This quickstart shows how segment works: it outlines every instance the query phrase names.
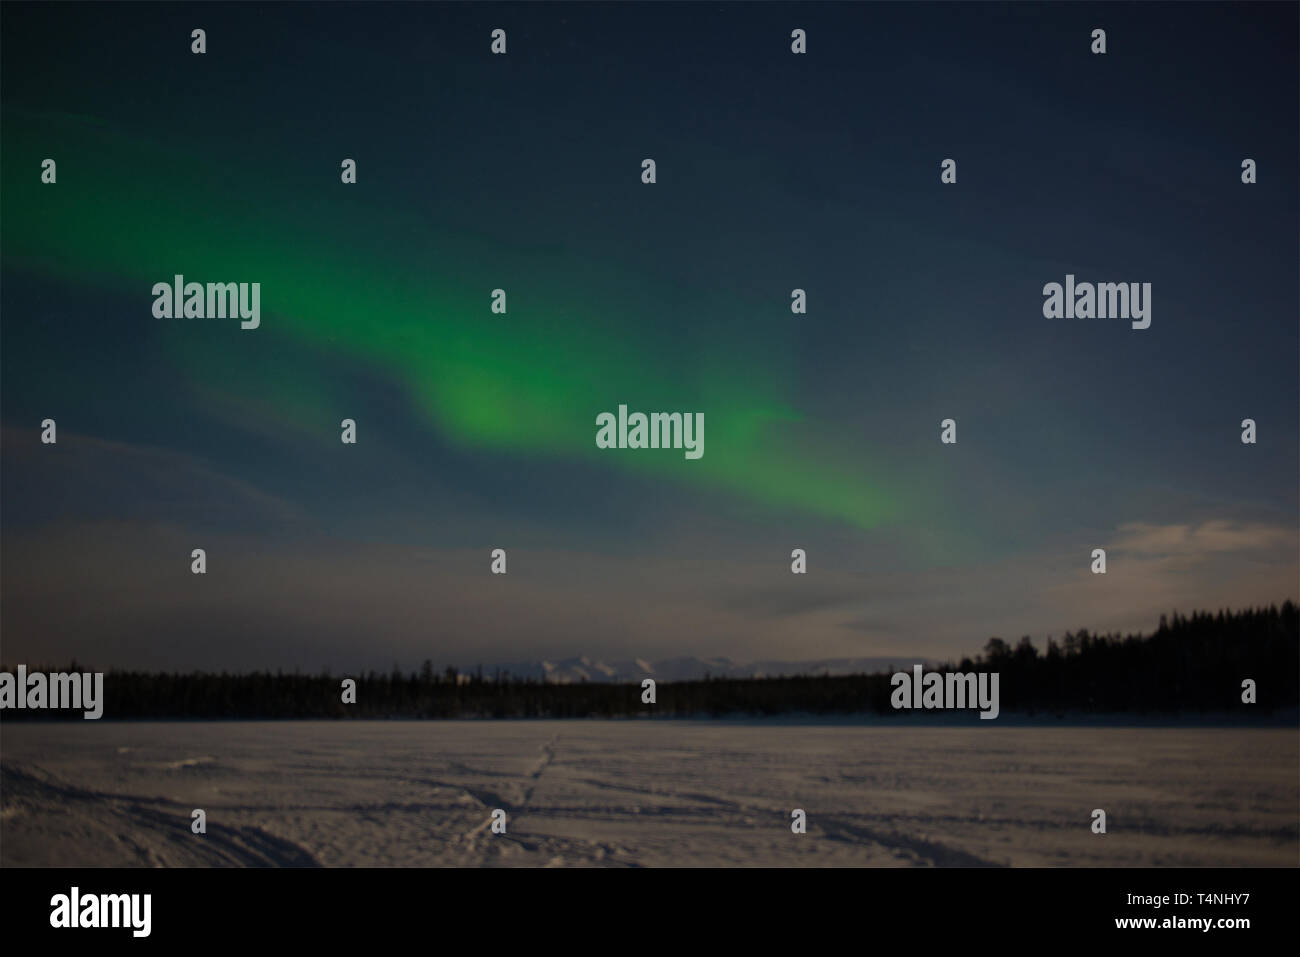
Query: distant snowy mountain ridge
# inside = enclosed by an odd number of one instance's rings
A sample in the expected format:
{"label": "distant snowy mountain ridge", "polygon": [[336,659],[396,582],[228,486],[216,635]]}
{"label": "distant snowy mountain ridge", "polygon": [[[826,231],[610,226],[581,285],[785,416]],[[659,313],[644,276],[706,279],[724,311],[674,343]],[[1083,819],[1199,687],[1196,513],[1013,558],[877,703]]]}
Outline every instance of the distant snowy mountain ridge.
{"label": "distant snowy mountain ridge", "polygon": [[725,657],[702,658],[683,656],[653,661],[637,658],[618,658],[607,660],[594,660],[585,655],[555,660],[536,660],[491,664],[471,664],[460,669],[461,673],[475,673],[481,669],[483,677],[492,677],[498,673],[516,678],[531,678],[559,684],[589,682],[635,683],[647,677],[666,682],[698,680],[707,676],[738,678],[807,675],[829,675],[870,674],[910,669],[914,663],[930,664],[923,659],[907,656],[820,659],[809,661],[789,661],[769,660],[740,663]]}

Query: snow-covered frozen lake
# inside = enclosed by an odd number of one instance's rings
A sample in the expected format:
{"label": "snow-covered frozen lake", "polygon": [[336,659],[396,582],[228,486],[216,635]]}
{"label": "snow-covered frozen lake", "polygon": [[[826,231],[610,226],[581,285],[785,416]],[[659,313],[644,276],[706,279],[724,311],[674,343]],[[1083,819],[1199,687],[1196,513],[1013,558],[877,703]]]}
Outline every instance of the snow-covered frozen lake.
{"label": "snow-covered frozen lake", "polygon": [[[1295,729],[943,727],[672,721],[336,722],[7,724],[0,728],[0,863],[5,866],[350,865],[664,866],[669,865],[1073,865],[1077,866],[1298,865],[1298,741]],[[1089,827],[1094,807],[1107,811],[1109,833],[1095,836]],[[488,825],[494,808],[507,811],[507,834],[494,836]],[[807,811],[807,834],[792,834],[789,815],[795,807]],[[208,834],[191,834],[191,810],[206,810]]]}

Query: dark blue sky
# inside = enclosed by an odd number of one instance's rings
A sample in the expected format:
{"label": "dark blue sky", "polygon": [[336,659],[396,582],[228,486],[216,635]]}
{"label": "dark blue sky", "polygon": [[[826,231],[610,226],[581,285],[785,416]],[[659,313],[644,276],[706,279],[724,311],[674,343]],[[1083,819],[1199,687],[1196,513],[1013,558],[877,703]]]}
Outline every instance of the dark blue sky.
{"label": "dark blue sky", "polygon": [[[998,635],[1152,626],[1162,611],[1277,601],[1297,597],[1298,376],[1297,7],[1289,4],[378,4],[6,5],[3,9],[3,563],[5,661],[70,657],[106,665],[336,668],[573,655],[768,658],[964,654]],[[713,438],[700,469],[592,449],[594,415],[638,396],[658,408],[703,410]],[[257,280],[265,263],[267,318],[256,333],[154,320],[148,281],[172,275]],[[1043,318],[1042,287],[1070,273],[1081,280],[1151,283],[1153,324]],[[457,400],[468,393],[538,425],[529,435],[487,430]],[[510,315],[485,328],[488,289],[510,289]],[[442,311],[428,330],[400,325],[427,297]],[[188,550],[204,544],[212,555],[205,580],[189,575]],[[59,446],[41,446],[37,425],[57,408]],[[355,449],[337,442],[341,413],[362,423]],[[510,574],[489,576],[487,552],[508,547]],[[39,184],[40,158],[59,156],[59,184]],[[290,297],[286,288],[316,276],[327,293]],[[809,575],[789,574],[791,548],[809,549]],[[1088,573],[1091,548],[1108,548],[1108,576]],[[487,54],[491,28],[508,30],[508,55]],[[338,183],[342,157],[358,158],[357,186]],[[958,445],[939,444],[939,420],[958,420]],[[789,314],[792,288],[808,290],[808,316]],[[250,256],[249,276],[204,274]],[[188,52],[194,26],[208,30],[208,54]],[[808,31],[808,55],[790,54],[792,28]],[[957,159],[957,185],[939,183],[940,161]],[[1239,442],[1244,417],[1259,422],[1258,445]],[[659,164],[654,187],[638,182],[644,156]],[[1244,157],[1258,162],[1258,184],[1240,183]],[[1107,30],[1108,53],[1089,52],[1095,27]]]}

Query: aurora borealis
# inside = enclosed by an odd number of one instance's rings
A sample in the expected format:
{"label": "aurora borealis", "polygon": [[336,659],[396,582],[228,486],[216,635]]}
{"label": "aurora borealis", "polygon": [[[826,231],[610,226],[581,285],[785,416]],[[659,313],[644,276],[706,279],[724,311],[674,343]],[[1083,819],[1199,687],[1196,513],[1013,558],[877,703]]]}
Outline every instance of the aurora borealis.
{"label": "aurora borealis", "polygon": [[[1297,493],[1296,104],[1292,51],[1270,44],[1268,23],[1294,37],[1295,9],[1269,6],[1248,25],[1213,5],[1190,8],[1173,39],[1144,11],[1104,7],[1117,52],[1096,63],[1086,53],[1087,7],[918,10],[907,6],[757,6],[742,24],[708,5],[217,5],[5,8],[3,39],[3,456],[5,660],[78,657],[108,665],[270,667],[504,660],[573,653],[748,657],[965,653],[992,634],[1148,626],[1166,609],[1295,598]],[[1040,286],[1070,272],[1150,281],[1161,306],[1151,329],[1044,320]],[[709,434],[704,457],[596,449],[595,415],[619,407],[703,411]],[[260,282],[262,322],[152,317],[150,287],[181,273],[199,282]],[[184,557],[201,539],[214,569],[197,590]],[[810,31],[810,54],[792,58],[785,43],[792,16]],[[1089,548],[1114,549],[1107,581],[1086,574]],[[1197,47],[1228,30],[1232,53],[1205,65]],[[493,546],[511,550],[511,574],[493,581],[486,556]],[[1260,162],[1260,183],[1243,188],[1235,170],[1247,154]],[[808,548],[811,574],[791,582],[789,553]],[[1243,450],[1236,423],[1258,419],[1261,444]],[[58,419],[59,445],[44,448],[36,436],[46,415]],[[508,56],[487,53],[493,26],[510,31]],[[958,158],[959,183],[940,186],[939,160]],[[957,419],[959,444],[939,445],[939,421]],[[190,27],[206,28],[210,52],[190,54]],[[808,289],[808,316],[789,313],[793,288]],[[340,420],[357,420],[358,445],[339,444]],[[489,312],[492,289],[508,291],[507,314]],[[342,159],[357,160],[357,184],[339,182]],[[56,185],[40,182],[43,158],[58,160]],[[638,179],[645,156],[659,164],[654,186]],[[1204,108],[1250,97],[1251,111]],[[1028,69],[1043,79],[1030,89],[1011,80]]]}

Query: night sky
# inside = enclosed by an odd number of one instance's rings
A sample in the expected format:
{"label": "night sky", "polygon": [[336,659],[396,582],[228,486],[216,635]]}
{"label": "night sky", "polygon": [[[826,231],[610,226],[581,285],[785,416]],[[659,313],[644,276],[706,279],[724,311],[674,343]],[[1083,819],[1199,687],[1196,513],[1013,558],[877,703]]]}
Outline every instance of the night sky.
{"label": "night sky", "polygon": [[[3,660],[175,669],[348,668],[590,657],[729,656],[737,660],[973,654],[988,637],[1153,627],[1162,612],[1272,603],[1299,596],[1300,321],[1296,4],[1048,4],[6,5],[2,17],[2,602]],[[155,319],[151,287],[180,273],[193,282],[261,282],[261,328],[241,331],[238,319]],[[705,413],[705,453],[597,448],[595,417],[618,408]],[[1091,282],[1151,282],[1153,322],[1043,318],[1043,285],[1070,275]],[[508,550],[508,575],[489,574],[491,548]],[[208,574],[190,574],[191,548],[207,549]],[[790,574],[794,547],[808,550],[808,575]],[[958,444],[940,444],[940,420],[956,419]],[[340,443],[341,419],[357,420],[357,445]],[[791,54],[791,29],[807,30],[808,54]],[[808,315],[791,314],[792,289],[807,290]],[[45,417],[58,421],[58,445],[40,443]],[[1108,574],[1088,570],[1095,547],[1107,549]],[[489,53],[495,27],[507,30],[508,54]],[[492,289],[506,289],[508,314],[490,313]],[[357,160],[357,184],[339,182],[343,158]],[[939,182],[943,159],[958,161],[958,183]],[[189,52],[194,27],[207,30],[207,53]],[[43,158],[57,160],[57,184],[41,184]],[[1107,54],[1089,52],[1095,27],[1107,30]],[[1246,417],[1258,422],[1258,445],[1239,440]],[[1258,183],[1240,182],[1245,157],[1258,163]],[[657,161],[657,183],[640,182],[645,157]]]}

